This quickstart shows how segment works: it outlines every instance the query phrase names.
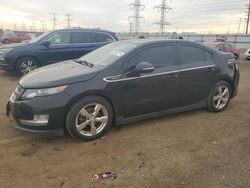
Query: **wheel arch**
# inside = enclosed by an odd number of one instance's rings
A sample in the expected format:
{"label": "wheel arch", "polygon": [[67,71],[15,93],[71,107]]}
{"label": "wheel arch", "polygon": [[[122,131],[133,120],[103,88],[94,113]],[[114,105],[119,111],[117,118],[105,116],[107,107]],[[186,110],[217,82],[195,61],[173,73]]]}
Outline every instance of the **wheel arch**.
{"label": "wheel arch", "polygon": [[38,61],[40,67],[42,65],[42,61],[41,60],[38,56],[34,55],[20,55],[22,56],[18,56],[15,61],[15,70],[17,70],[17,62],[23,58],[29,57],[33,58]]}
{"label": "wheel arch", "polygon": [[113,112],[113,122],[114,126],[116,124],[117,114],[117,107],[116,107],[114,102],[110,97],[109,98],[107,94],[100,92],[89,92],[87,93],[83,93],[76,96],[72,99],[70,100],[66,106],[64,121],[64,129],[66,126],[66,121],[67,115],[70,110],[72,106],[80,100],[81,100],[86,97],[93,96],[97,96],[102,98],[108,101],[112,108]]}
{"label": "wheel arch", "polygon": [[231,79],[224,77],[226,78],[224,78],[221,80],[227,82],[230,86],[232,90],[231,93],[231,99],[232,97],[233,92],[234,94],[235,87],[233,81]]}

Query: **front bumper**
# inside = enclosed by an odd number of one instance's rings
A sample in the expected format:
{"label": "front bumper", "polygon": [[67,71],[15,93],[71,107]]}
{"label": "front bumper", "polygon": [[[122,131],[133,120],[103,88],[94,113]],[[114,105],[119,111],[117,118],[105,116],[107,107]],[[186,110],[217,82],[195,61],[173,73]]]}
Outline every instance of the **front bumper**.
{"label": "front bumper", "polygon": [[[68,94],[63,93],[59,94],[45,97],[39,97],[32,99],[23,101],[18,99],[15,101],[10,100],[7,104],[6,109],[6,115],[9,116],[11,115],[16,122],[17,123],[16,128],[19,130],[36,133],[39,133],[49,135],[61,135],[64,131],[64,127],[65,117],[67,113],[67,103],[69,100]],[[39,116],[44,116],[47,115],[48,119],[47,121],[42,121],[34,117]]]}
{"label": "front bumper", "polygon": [[12,71],[15,69],[12,65],[11,67],[12,64],[6,61],[8,60],[4,59],[6,58],[0,57],[0,70],[8,71]]}

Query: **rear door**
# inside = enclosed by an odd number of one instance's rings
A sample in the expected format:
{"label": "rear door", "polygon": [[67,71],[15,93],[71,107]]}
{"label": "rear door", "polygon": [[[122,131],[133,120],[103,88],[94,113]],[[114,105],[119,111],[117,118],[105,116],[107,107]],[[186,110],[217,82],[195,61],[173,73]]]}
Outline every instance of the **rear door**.
{"label": "rear door", "polygon": [[182,43],[178,45],[179,57],[179,62],[181,70],[180,77],[181,75],[182,84],[184,88],[185,97],[184,104],[188,105],[200,102],[208,97],[211,90],[219,80],[218,75],[217,77],[219,71],[216,67],[215,62],[215,54],[211,51],[209,51],[201,46]]}
{"label": "rear door", "polygon": [[[124,62],[123,67],[123,84],[122,88],[123,102],[123,113],[125,117],[129,117],[144,114],[170,109],[176,107],[180,106],[180,97],[182,88],[180,84],[179,71],[179,67],[176,61],[176,49],[175,44],[169,44],[165,45],[156,45],[143,49],[135,54]],[[134,70],[137,65],[142,62],[147,62],[152,64],[155,68],[154,72],[149,73],[145,73],[138,75],[130,75],[129,73]]]}
{"label": "rear door", "polygon": [[51,45],[47,47],[43,45],[40,45],[38,49],[39,56],[43,58],[40,59],[43,59],[45,64],[49,64],[61,61],[70,59],[71,57],[69,50],[71,45],[70,43],[69,32],[55,32],[57,33],[53,33],[43,40],[44,41],[50,41]]}

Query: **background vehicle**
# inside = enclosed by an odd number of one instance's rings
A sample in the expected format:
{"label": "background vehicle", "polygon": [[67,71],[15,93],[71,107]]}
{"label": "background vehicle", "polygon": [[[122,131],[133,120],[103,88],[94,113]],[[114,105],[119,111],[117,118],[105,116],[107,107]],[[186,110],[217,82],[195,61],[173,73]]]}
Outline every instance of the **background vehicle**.
{"label": "background vehicle", "polygon": [[245,51],[245,59],[250,60],[250,49],[249,49]]}
{"label": "background vehicle", "polygon": [[219,51],[194,42],[175,40],[156,41],[139,39],[132,41],[121,41],[107,45],[92,52],[75,61],[71,60],[42,68],[27,75],[21,79],[7,106],[7,113],[11,113],[17,122],[17,128],[26,131],[45,133],[62,133],[64,128],[76,139],[92,140],[101,136],[106,132],[113,122],[117,124],[122,124],[142,119],[204,107],[213,112],[221,112],[226,108],[230,101],[237,93],[239,78],[239,71],[238,66],[232,54],[226,54]]}
{"label": "background vehicle", "polygon": [[1,41],[3,44],[18,43],[22,42],[26,40],[31,40],[31,36],[27,34],[18,34],[14,33],[16,34],[11,34],[3,36],[2,35]]}
{"label": "background vehicle", "polygon": [[204,43],[209,46],[217,49],[218,50],[225,52],[232,53],[237,61],[240,57],[240,51],[233,46],[232,44],[225,42],[214,42],[210,43]]}
{"label": "background vehicle", "polygon": [[32,40],[27,44],[18,44],[6,45],[0,48],[0,69],[11,71],[15,71],[22,75],[27,73],[41,66],[50,64],[66,60],[78,58],[102,46],[107,44],[118,40],[115,33],[109,31],[98,29],[64,29],[51,32],[45,33],[36,38]]}

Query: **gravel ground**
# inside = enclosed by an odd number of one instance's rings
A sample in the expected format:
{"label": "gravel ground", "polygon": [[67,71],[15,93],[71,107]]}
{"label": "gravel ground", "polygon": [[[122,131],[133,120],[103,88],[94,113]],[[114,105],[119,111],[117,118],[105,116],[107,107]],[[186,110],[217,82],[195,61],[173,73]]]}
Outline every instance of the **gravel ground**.
{"label": "gravel ground", "polygon": [[[14,122],[5,117],[5,105],[19,78],[0,71],[0,185],[7,188],[16,187],[20,188],[66,187],[86,188],[91,187],[109,187],[156,188],[179,187],[227,187],[250,187],[250,94],[250,62],[241,61],[241,79],[238,96],[232,100],[227,110],[221,113],[210,113],[202,109],[140,122],[123,126],[119,132],[111,131],[101,139],[95,141],[79,143],[67,136],[54,138],[44,137],[38,135],[23,133],[14,129]],[[113,181],[103,181],[92,183],[90,179],[91,175],[100,173],[112,170],[119,177]]]}

